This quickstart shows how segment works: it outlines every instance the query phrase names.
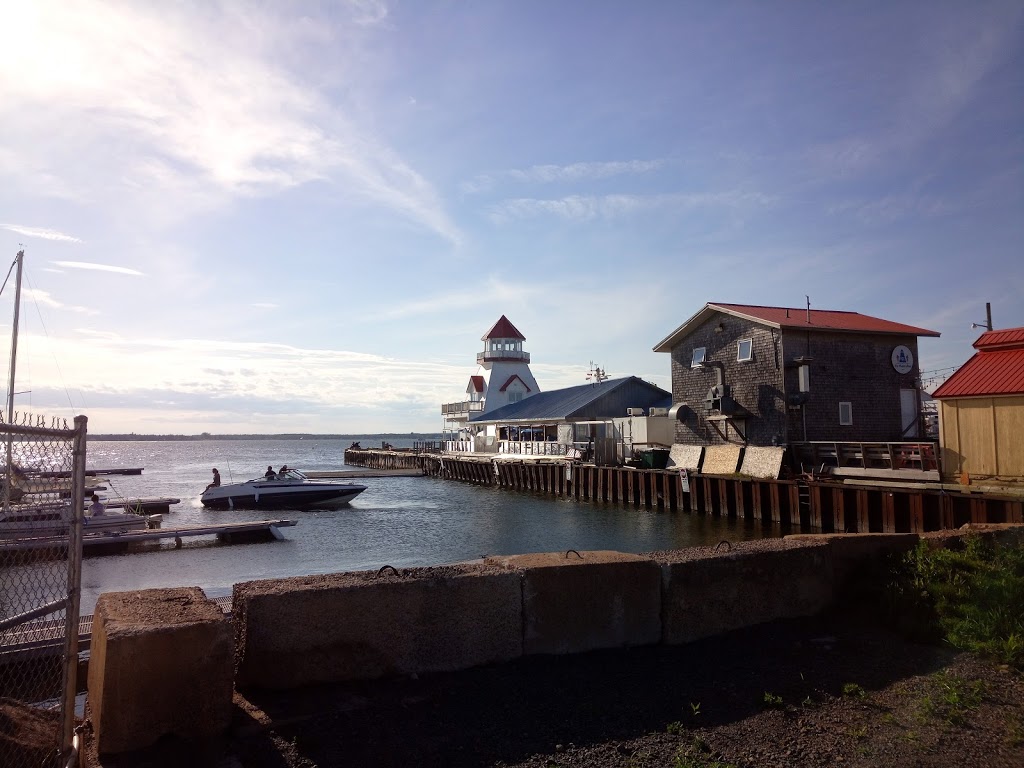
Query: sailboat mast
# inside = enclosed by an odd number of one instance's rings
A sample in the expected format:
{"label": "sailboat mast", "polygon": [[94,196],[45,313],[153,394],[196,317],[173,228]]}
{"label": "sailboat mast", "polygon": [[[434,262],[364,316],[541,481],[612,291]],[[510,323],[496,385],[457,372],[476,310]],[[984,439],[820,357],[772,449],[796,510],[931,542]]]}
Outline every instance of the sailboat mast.
{"label": "sailboat mast", "polygon": [[[7,423],[13,426],[16,365],[21,291],[24,250],[17,252],[16,261],[16,278],[10,365],[10,373],[7,408]],[[8,467],[11,462],[11,450],[10,441],[8,441]]]}

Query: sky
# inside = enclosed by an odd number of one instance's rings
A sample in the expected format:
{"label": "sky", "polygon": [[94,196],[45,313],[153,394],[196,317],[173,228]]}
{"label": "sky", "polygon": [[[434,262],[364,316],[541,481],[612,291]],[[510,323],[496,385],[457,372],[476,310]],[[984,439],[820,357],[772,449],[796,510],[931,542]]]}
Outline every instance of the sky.
{"label": "sky", "polygon": [[[922,371],[941,371],[966,361],[990,301],[995,327],[1024,326],[1024,2],[723,2],[574,0],[195,2],[0,1],[0,268],[25,249],[15,400],[17,410],[63,417],[86,414],[90,433],[332,433],[441,431],[441,403],[462,400],[484,334],[503,313],[525,335],[535,377],[544,391],[583,383],[593,363],[613,378],[636,375],[670,390],[670,360],[652,348],[709,301],[814,308],[856,311],[941,332],[918,345]],[[14,279],[0,293],[0,349],[10,342]]]}

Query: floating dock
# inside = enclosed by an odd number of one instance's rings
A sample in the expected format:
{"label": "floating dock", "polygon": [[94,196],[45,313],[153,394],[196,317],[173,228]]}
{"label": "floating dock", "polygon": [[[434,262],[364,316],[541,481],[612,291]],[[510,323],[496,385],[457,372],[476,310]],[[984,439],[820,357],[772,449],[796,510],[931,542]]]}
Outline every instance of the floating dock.
{"label": "floating dock", "polygon": [[126,512],[137,514],[169,513],[171,505],[178,504],[181,499],[170,497],[149,497],[147,498],[129,498],[104,500],[103,505],[108,509],[121,509]]}
{"label": "floating dock", "polygon": [[[237,543],[260,540],[285,538],[278,528],[296,526],[296,520],[266,520],[258,521],[171,528],[149,529],[83,536],[83,550],[89,554],[102,552],[109,549],[121,550],[132,544],[173,539],[176,548],[181,548],[183,538],[212,535],[223,543]],[[45,550],[67,548],[67,537],[40,537],[4,541],[0,542],[0,553]]]}

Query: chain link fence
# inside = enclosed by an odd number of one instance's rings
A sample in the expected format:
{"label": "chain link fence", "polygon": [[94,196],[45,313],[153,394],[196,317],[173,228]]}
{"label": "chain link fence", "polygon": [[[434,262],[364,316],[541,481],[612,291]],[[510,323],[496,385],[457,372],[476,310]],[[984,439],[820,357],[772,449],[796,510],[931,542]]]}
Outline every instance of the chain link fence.
{"label": "chain link fence", "polygon": [[20,414],[10,424],[0,419],[0,618],[0,765],[4,768],[34,768],[66,765],[72,752],[78,649],[85,458],[86,417],[77,417],[70,429],[63,420],[47,421],[34,414]]}

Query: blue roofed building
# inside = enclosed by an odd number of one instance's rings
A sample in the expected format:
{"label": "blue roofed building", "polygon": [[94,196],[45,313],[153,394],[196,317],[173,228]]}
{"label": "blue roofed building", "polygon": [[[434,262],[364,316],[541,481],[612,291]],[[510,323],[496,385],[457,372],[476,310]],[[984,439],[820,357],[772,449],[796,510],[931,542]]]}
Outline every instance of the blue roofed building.
{"label": "blue roofed building", "polygon": [[474,451],[519,455],[565,455],[574,449],[592,453],[597,463],[619,463],[632,455],[633,450],[649,446],[668,447],[673,443],[674,428],[667,416],[671,401],[671,393],[639,378],[630,376],[534,394],[528,398],[473,417],[468,422],[475,436]]}

